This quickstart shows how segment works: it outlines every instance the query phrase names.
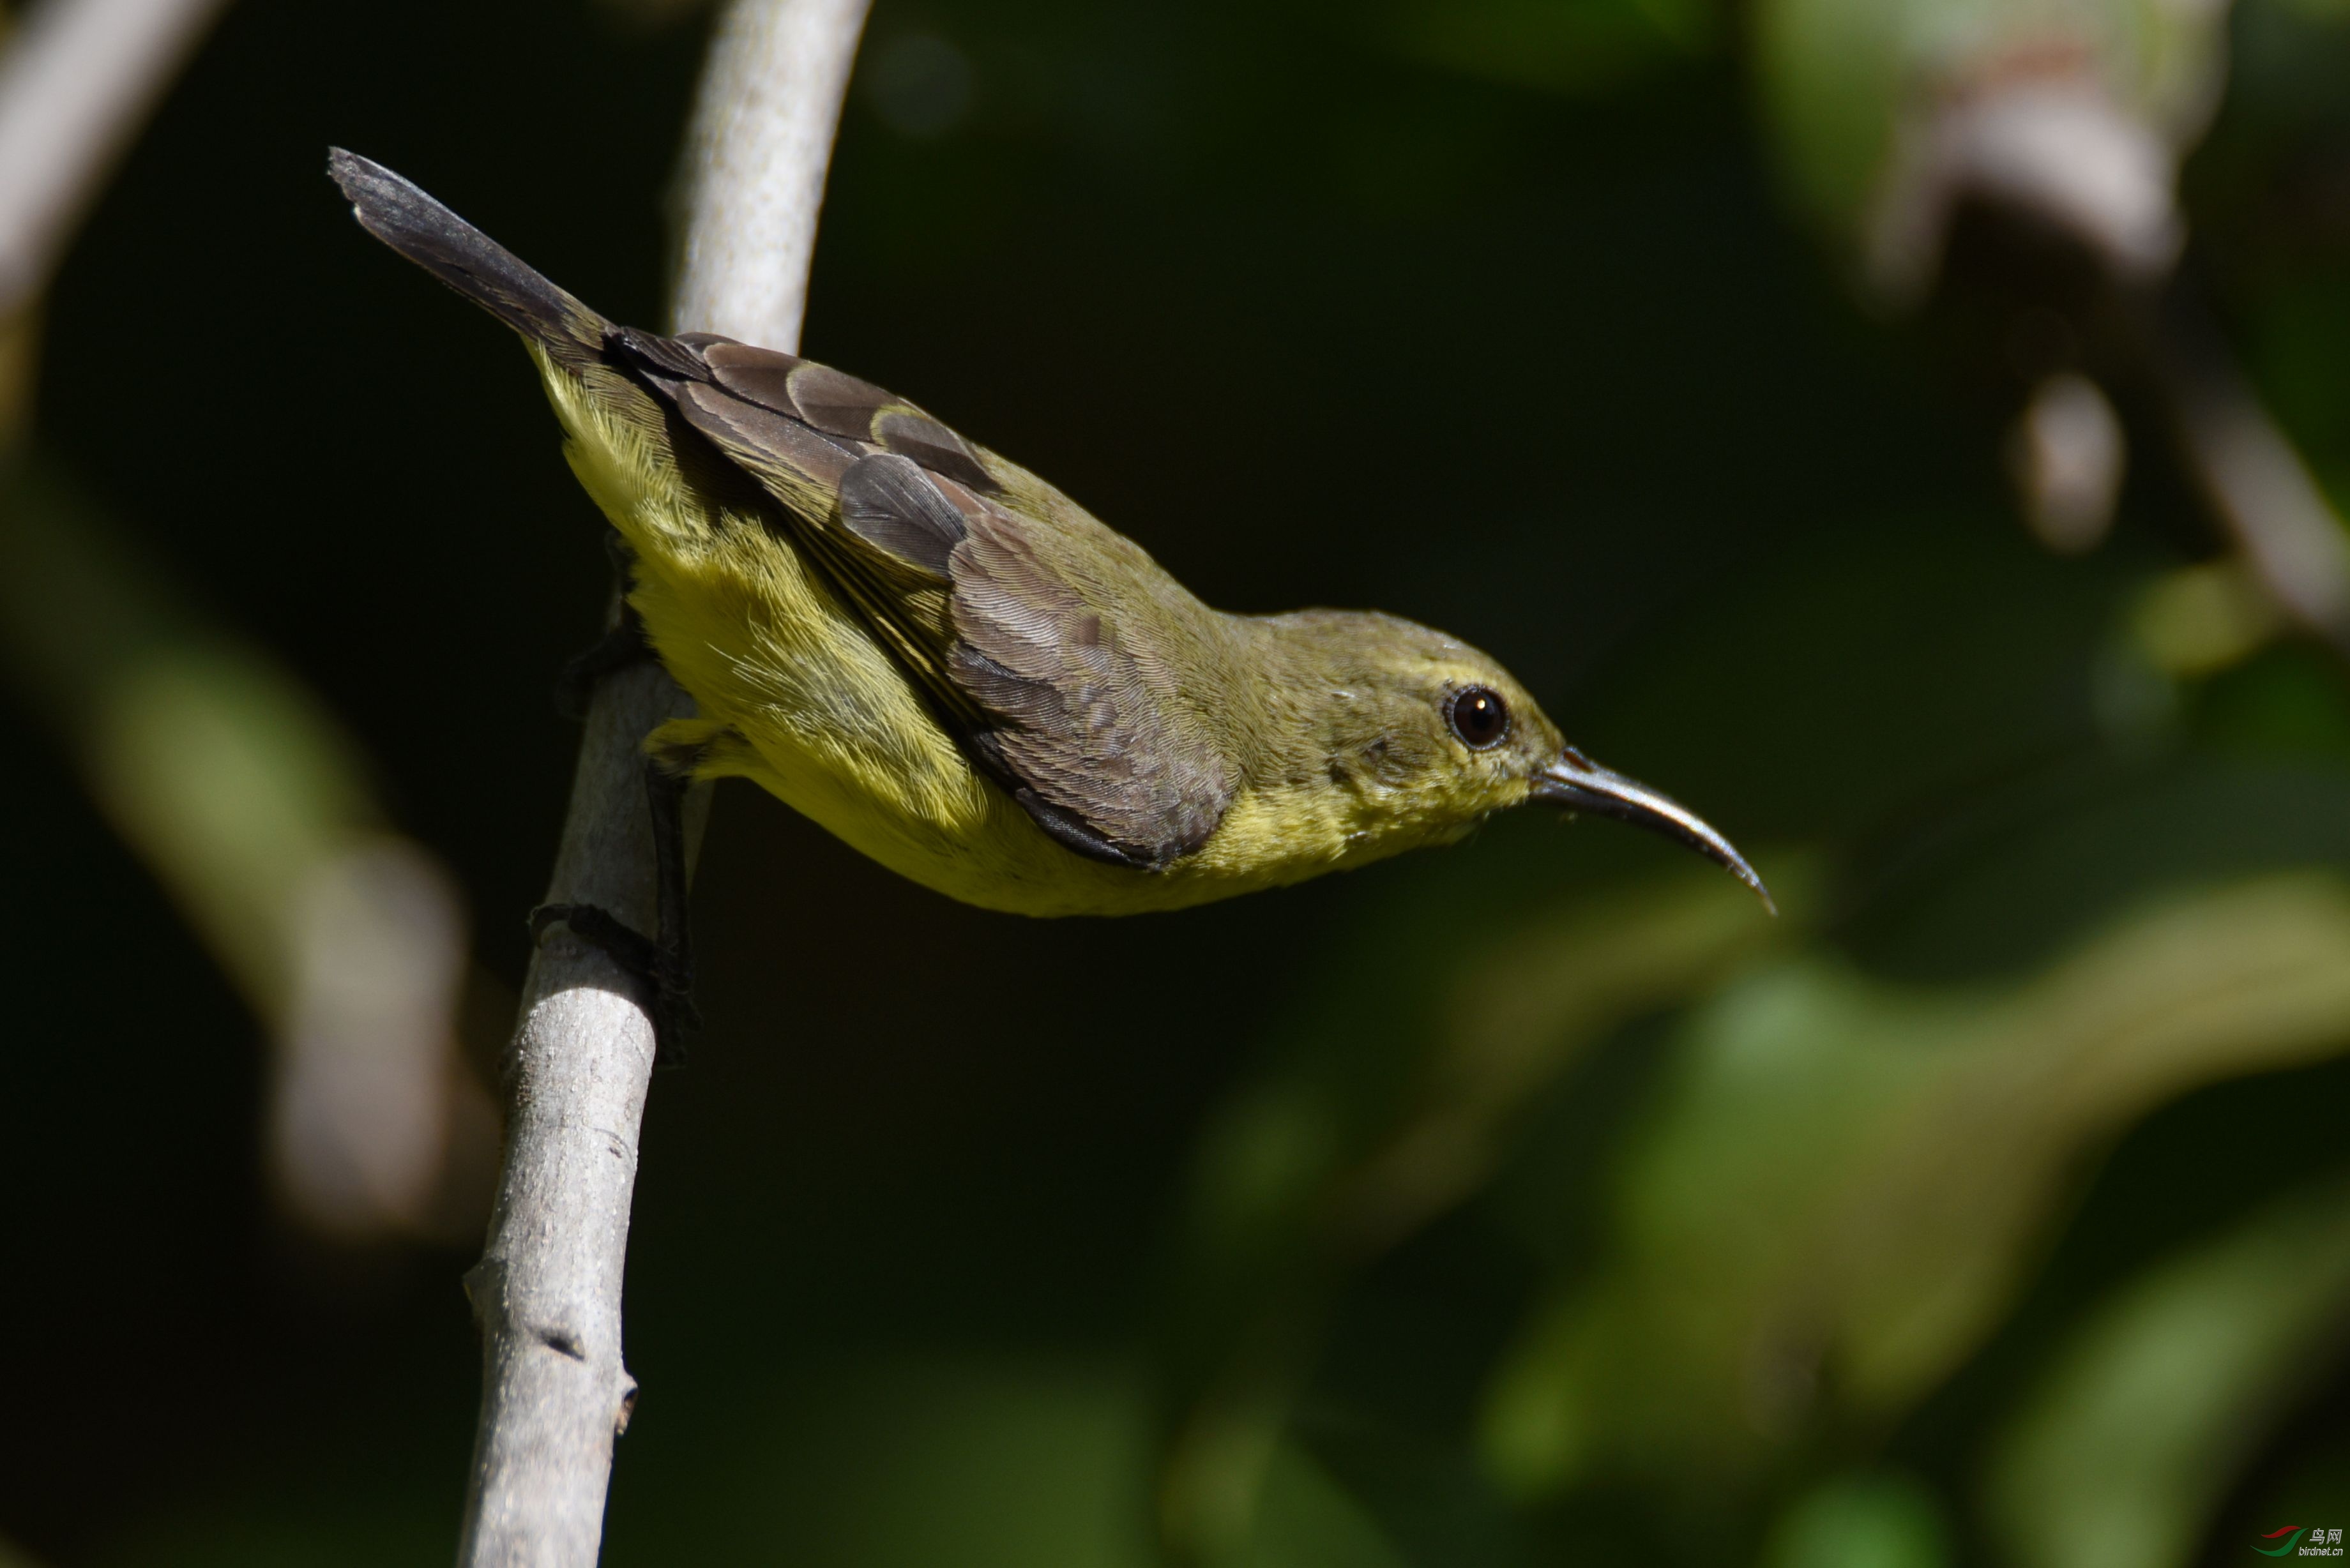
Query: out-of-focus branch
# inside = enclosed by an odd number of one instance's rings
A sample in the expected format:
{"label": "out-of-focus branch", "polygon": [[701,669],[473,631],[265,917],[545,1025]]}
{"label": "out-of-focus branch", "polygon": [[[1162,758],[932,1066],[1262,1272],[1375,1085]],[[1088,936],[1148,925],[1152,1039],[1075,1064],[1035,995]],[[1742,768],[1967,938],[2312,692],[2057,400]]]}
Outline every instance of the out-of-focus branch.
{"label": "out-of-focus branch", "polygon": [[[1896,141],[1865,232],[1866,275],[1880,300],[1899,309],[1919,305],[1936,285],[1957,215],[1967,208],[1996,216],[2024,247],[2054,240],[2070,248],[2094,280],[2094,301],[2073,301],[2085,328],[2116,337],[2108,354],[2153,389],[2178,452],[2251,576],[2289,623],[2350,657],[2350,537],[2286,435],[2267,410],[2178,266],[2188,230],[2177,199],[2178,161],[2201,115],[2163,117],[2109,90],[2089,47],[2050,48],[1981,61],[1912,117]],[[2116,415],[2095,382],[2063,362],[2045,368],[2011,440],[2011,460],[2034,530],[2057,549],[2085,549],[2101,537],[2120,488],[2125,450]],[[2047,306],[2022,292],[2011,302],[2019,314]],[[2216,59],[2202,73],[2218,81]]]}
{"label": "out-of-focus branch", "polygon": [[226,0],[47,0],[32,10],[0,60],[0,321],[15,316],[44,288],[62,250],[122,149]]}
{"label": "out-of-focus branch", "polygon": [[[510,1061],[508,1142],[487,1249],[467,1282],[484,1334],[484,1390],[459,1562],[469,1568],[581,1568],[597,1558],[614,1439],[625,1427],[636,1391],[621,1355],[621,1291],[639,1127],[654,1053],[653,1027],[630,982],[606,956],[557,927],[534,961]],[[734,0],[717,23],[685,169],[684,247],[673,319],[786,349],[795,348],[826,165],[865,13],[864,0]],[[642,931],[654,929],[655,872],[638,742],[685,701],[665,675],[649,665],[604,681],[593,702],[547,901],[599,905]]]}
{"label": "out-of-focus branch", "polygon": [[152,871],[276,1040],[270,1162],[288,1208],[307,1225],[344,1239],[460,1233],[478,1220],[480,1196],[452,1189],[450,1171],[484,1166],[494,1128],[485,1096],[465,1072],[453,1029],[467,954],[466,919],[453,885],[429,853],[389,828],[355,749],[297,680],[189,607],[66,481],[23,456],[0,460],[0,547],[11,567],[0,579],[0,671],[49,724],[116,831]]}
{"label": "out-of-focus branch", "polygon": [[2140,317],[2143,349],[2186,462],[2251,574],[2285,618],[2350,658],[2350,537],[2293,445],[2263,407],[2220,332],[2192,296],[2176,283]]}
{"label": "out-of-focus branch", "polygon": [[35,303],[115,161],[224,0],[50,0],[35,9],[0,57],[0,536],[12,567],[0,587],[0,661],[34,709],[47,716],[116,830],[153,871],[276,1039],[271,1162],[287,1207],[305,1223],[346,1239],[464,1229],[467,1201],[450,1181],[492,1137],[488,1106],[459,1058],[452,1025],[465,971],[465,919],[454,889],[429,853],[389,830],[366,783],[367,767],[299,681],[194,610],[60,475],[44,472],[24,450],[36,357]]}
{"label": "out-of-focus branch", "polygon": [[2118,106],[2092,77],[2032,73],[1952,95],[1904,129],[1866,226],[1864,276],[1884,304],[1906,311],[1922,303],[1938,280],[1954,219],[1961,206],[1973,202],[2045,223],[2073,238],[2112,276],[2134,285],[2168,275],[2185,244],[2185,225],[2175,201],[2175,151],[2158,130]]}

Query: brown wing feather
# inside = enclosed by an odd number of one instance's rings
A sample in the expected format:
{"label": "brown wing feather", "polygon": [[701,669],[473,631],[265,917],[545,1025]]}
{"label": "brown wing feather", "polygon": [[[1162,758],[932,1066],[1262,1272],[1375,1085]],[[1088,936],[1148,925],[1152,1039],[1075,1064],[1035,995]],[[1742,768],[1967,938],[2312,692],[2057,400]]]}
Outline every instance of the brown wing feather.
{"label": "brown wing feather", "polygon": [[1200,847],[1212,834],[1232,797],[1231,779],[1201,716],[1183,699],[1162,645],[1170,629],[1118,614],[1117,586],[1086,582],[1055,558],[1041,523],[992,509],[976,520],[952,556],[954,591],[950,604],[958,638],[949,667],[960,684],[1001,722],[994,734],[1007,767],[1044,800],[1078,817],[1129,860],[1156,867]]}
{"label": "brown wing feather", "polygon": [[[784,505],[794,535],[932,697],[978,763],[1047,831],[1074,851],[1118,865],[1153,869],[1204,845],[1229,806],[1234,781],[1201,712],[1183,694],[1180,671],[1212,656],[1213,618],[1134,546],[1026,475],[990,462],[949,428],[887,391],[828,368],[704,334],[668,338],[618,328],[610,344],[704,436]],[[1146,603],[1156,614],[1121,613]]]}

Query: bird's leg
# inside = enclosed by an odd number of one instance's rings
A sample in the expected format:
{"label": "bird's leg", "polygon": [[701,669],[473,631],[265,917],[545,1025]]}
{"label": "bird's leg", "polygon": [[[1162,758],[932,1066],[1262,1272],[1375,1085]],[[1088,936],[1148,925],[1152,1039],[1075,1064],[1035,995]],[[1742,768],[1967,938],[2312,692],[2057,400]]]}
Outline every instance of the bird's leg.
{"label": "bird's leg", "polygon": [[660,931],[654,978],[660,1001],[678,1039],[678,1059],[682,1060],[682,1035],[699,1032],[702,1023],[693,1002],[689,899],[689,867],[684,824],[684,799],[691,775],[671,772],[659,760],[648,759],[644,772],[656,859],[657,913]]}
{"label": "bird's leg", "polygon": [[567,661],[557,678],[554,698],[559,712],[575,722],[583,720],[597,686],[608,676],[653,656],[641,620],[633,606],[623,600],[618,620],[597,642]]}
{"label": "bird's leg", "polygon": [[620,597],[619,618],[598,640],[567,662],[557,679],[555,696],[558,711],[574,721],[583,720],[598,684],[607,676],[653,657],[641,619],[628,597],[635,558],[617,530],[607,528],[605,545]]}
{"label": "bird's leg", "polygon": [[655,1034],[657,1064],[674,1066],[685,1061],[686,1041],[702,1027],[692,997],[687,867],[683,826],[683,797],[691,780],[649,760],[645,771],[648,803],[655,854],[658,940],[648,938],[602,908],[587,904],[546,904],[533,910],[528,923],[536,938],[558,922],[605,954],[646,988]]}

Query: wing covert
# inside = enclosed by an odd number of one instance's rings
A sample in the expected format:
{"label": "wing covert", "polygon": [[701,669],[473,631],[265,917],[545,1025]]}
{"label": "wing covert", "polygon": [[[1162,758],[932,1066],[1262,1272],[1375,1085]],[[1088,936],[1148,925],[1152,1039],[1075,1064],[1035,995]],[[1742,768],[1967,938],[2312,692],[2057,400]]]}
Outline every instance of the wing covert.
{"label": "wing covert", "polygon": [[[1231,802],[1233,782],[1205,719],[1184,694],[1181,670],[1211,654],[1202,642],[1207,612],[1129,544],[1016,470],[1016,489],[951,429],[878,387],[806,360],[702,333],[670,338],[617,328],[608,345],[670,400],[682,418],[782,504],[794,542],[821,566],[924,689],[975,763],[1004,787],[1043,829],[1073,851],[1116,865],[1153,870],[1206,843]],[[1138,617],[1120,611],[1146,602],[1172,613]]]}

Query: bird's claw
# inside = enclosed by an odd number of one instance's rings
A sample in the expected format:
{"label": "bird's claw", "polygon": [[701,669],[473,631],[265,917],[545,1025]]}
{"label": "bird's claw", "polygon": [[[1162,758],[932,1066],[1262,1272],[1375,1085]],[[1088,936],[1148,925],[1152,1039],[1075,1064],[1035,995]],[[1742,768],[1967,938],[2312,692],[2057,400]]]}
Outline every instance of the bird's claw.
{"label": "bird's claw", "polygon": [[702,1030],[702,1020],[692,1000],[691,980],[677,956],[598,906],[588,904],[547,904],[531,910],[528,922],[535,940],[542,939],[549,929],[559,924],[604,954],[642,986],[655,1032],[657,1064],[678,1065],[685,1061],[687,1041]]}

